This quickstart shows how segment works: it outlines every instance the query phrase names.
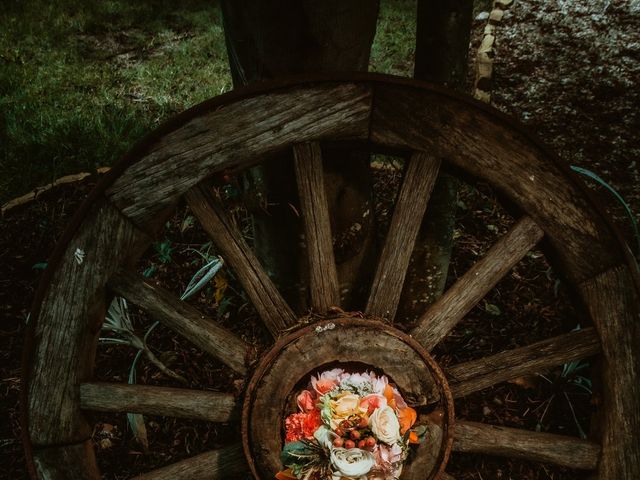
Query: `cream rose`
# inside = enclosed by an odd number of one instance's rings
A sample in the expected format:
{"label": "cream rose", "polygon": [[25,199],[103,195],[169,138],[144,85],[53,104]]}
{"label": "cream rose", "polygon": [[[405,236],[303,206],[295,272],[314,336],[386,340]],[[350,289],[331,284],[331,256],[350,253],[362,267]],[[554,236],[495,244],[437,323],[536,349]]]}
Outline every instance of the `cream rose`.
{"label": "cream rose", "polygon": [[345,394],[335,400],[331,400],[331,408],[332,412],[330,424],[331,428],[334,429],[339,425],[341,421],[346,419],[352,415],[359,415],[367,411],[366,408],[360,408],[360,397],[355,394]]}
{"label": "cream rose", "polygon": [[354,414],[358,414],[360,411],[360,396],[353,394],[347,394],[342,396],[335,400],[333,406],[333,410],[336,416],[343,418],[347,417]]}
{"label": "cream rose", "polygon": [[349,449],[341,448],[334,448],[331,453],[331,461],[334,471],[334,477],[345,477],[353,479],[358,479],[367,475],[376,463],[372,453],[356,448]]}
{"label": "cream rose", "polygon": [[393,445],[401,439],[400,434],[400,425],[396,414],[392,408],[386,405],[385,407],[377,408],[369,418],[369,425],[375,436],[381,441],[389,445]]}

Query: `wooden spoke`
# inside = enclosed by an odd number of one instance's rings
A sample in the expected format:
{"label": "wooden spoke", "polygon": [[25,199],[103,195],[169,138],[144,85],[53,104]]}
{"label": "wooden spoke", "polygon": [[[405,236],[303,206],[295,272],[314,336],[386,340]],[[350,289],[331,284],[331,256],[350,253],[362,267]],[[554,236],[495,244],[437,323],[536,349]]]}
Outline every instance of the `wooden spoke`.
{"label": "wooden spoke", "polygon": [[194,214],[199,220],[204,229],[214,242],[227,262],[231,266],[261,318],[273,336],[277,338],[281,332],[294,325],[296,321],[295,315],[282,297],[273,283],[261,266],[259,261],[237,229],[231,222],[219,202],[206,187],[200,185],[191,189],[186,196],[189,205]]}
{"label": "wooden spoke", "polygon": [[554,464],[571,468],[589,470],[595,469],[599,459],[601,450],[600,446],[592,442],[571,437],[553,434],[533,432],[517,429],[466,421],[457,421],[454,428],[454,439],[453,450],[461,452],[472,452],[517,458]]}
{"label": "wooden spoke", "polygon": [[109,280],[109,287],[118,294],[147,311],[154,318],[181,335],[203,350],[222,361],[235,371],[242,374],[246,374],[246,360],[249,354],[250,346],[231,332],[217,325],[215,321],[202,315],[199,311],[174,296],[169,292],[160,287],[154,286],[133,274],[125,271],[120,271]]}
{"label": "wooden spoke", "polygon": [[421,152],[416,152],[409,161],[402,187],[397,200],[390,227],[372,286],[366,309],[369,314],[390,319],[394,318],[400,298],[407,270],[422,219],[424,215],[431,192],[439,171],[440,160]]}
{"label": "wooden spoke", "polygon": [[504,276],[528,251],[536,245],[543,235],[542,231],[531,218],[526,216],[521,219],[500,239],[491,248],[484,257],[466,272],[439,300],[435,302],[419,320],[417,325],[411,333],[429,351],[450,332],[455,326]]}
{"label": "wooden spoke", "polygon": [[204,453],[136,477],[135,480],[215,480],[242,479],[251,478],[243,453],[242,446],[239,444]]}
{"label": "wooden spoke", "polygon": [[337,272],[334,255],[329,213],[324,183],[321,149],[318,142],[298,144],[293,147],[295,169],[301,208],[305,229],[305,236],[309,261],[311,304],[315,311],[326,312],[331,306],[338,306],[340,302],[340,293]]}
{"label": "wooden spoke", "polygon": [[237,418],[236,401],[234,395],[224,393],[152,386],[99,383],[85,383],[80,386],[80,400],[82,409],[110,412],[121,412],[136,413],[203,420],[213,422],[227,422]]}
{"label": "wooden spoke", "polygon": [[94,452],[94,446],[92,440],[90,439],[76,444],[54,446],[45,448],[38,448],[33,451],[33,466],[37,479],[58,480],[100,480],[101,478]]}
{"label": "wooden spoke", "polygon": [[532,374],[544,371],[552,367],[597,354],[600,350],[600,344],[598,336],[593,328],[586,329],[565,334],[524,347],[502,352],[492,356],[455,365],[447,369],[449,384],[454,397],[464,396],[491,386],[523,375]]}

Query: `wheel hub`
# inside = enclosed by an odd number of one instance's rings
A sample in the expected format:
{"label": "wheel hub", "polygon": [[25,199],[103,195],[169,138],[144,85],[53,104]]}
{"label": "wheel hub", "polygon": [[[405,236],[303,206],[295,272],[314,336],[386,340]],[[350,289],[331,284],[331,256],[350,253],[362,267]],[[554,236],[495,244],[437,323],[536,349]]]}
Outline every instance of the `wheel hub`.
{"label": "wheel hub", "polygon": [[243,409],[242,430],[245,455],[255,478],[270,479],[281,469],[280,455],[283,445],[284,418],[295,410],[295,394],[307,384],[311,375],[336,366],[353,371],[371,370],[386,375],[398,387],[408,404],[418,410],[421,422],[427,425],[426,441],[418,445],[416,458],[405,466],[403,478],[433,478],[444,469],[452,444],[453,403],[451,393],[441,369],[429,354],[411,337],[383,322],[350,318],[339,318],[315,323],[300,329],[280,339],[258,365],[248,387]]}

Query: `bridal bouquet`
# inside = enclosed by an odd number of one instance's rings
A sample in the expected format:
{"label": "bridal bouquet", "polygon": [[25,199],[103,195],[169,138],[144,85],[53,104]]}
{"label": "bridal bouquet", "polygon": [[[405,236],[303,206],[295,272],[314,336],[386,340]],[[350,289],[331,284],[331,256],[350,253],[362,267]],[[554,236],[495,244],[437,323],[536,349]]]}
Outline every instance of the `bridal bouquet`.
{"label": "bridal bouquet", "polygon": [[388,380],[387,376],[378,376],[373,372],[349,373],[341,369],[333,369],[312,377],[310,385],[297,396],[298,412],[290,415],[285,419],[285,444],[280,457],[286,469],[275,476],[280,480],[298,479],[311,480],[390,480],[398,478],[409,452],[409,443],[419,443],[418,429],[412,430],[417,416],[416,411],[408,406],[397,389]]}

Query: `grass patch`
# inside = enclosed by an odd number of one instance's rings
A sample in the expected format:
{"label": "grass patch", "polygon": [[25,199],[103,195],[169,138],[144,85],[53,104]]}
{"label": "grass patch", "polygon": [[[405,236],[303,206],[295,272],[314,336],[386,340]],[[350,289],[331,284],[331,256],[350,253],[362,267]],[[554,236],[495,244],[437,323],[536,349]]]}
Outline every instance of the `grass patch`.
{"label": "grass patch", "polygon": [[81,171],[91,171],[98,167],[112,164],[140,137],[171,115],[231,88],[231,79],[227,64],[220,10],[216,2],[195,0],[177,3],[143,1],[130,4],[122,0],[89,3],[80,1],[48,2],[39,1],[23,2],[9,1],[0,17],[0,166],[3,174],[0,184],[0,202],[66,174]]}
{"label": "grass patch", "polygon": [[372,45],[369,71],[379,72],[402,76],[413,76],[415,48],[417,0],[396,0],[392,1],[381,1],[376,34]]}

